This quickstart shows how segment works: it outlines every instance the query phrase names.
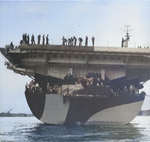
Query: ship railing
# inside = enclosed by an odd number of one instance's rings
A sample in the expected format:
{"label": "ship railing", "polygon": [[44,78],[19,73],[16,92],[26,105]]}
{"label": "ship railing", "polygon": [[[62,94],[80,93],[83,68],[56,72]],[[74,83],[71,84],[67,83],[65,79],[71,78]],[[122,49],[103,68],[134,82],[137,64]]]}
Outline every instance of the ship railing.
{"label": "ship railing", "polygon": [[[130,86],[128,89],[125,85],[124,90],[119,90],[119,89],[115,91],[114,90],[110,88],[109,90],[109,94],[108,92],[107,96],[105,92],[104,94],[99,92],[100,91],[96,92],[89,92],[83,89],[83,86],[81,84],[71,85],[66,85],[58,86],[57,84],[53,86],[53,87],[48,84],[50,83],[47,83],[47,85],[45,89],[40,86],[38,82],[36,82],[33,80],[28,84],[27,82],[25,86],[27,92],[32,93],[38,93],[55,94],[61,94],[63,96],[68,96],[81,97],[85,96],[90,97],[103,97],[120,96],[131,96],[135,95],[136,96],[140,95],[139,93],[139,89],[137,89],[137,88],[133,86],[135,85],[130,85]],[[81,92],[76,92],[74,91],[78,91],[80,90],[84,90],[86,92],[79,93]],[[104,87],[102,86],[96,86],[99,87]]]}
{"label": "ship railing", "polygon": [[89,98],[96,97],[108,97],[105,95],[99,95],[85,94],[62,94],[62,96],[67,97],[85,97]]}
{"label": "ship railing", "polygon": [[31,93],[40,93],[53,94],[57,94],[58,93],[58,89],[59,89],[58,85],[54,85],[54,87],[50,86],[49,85],[48,83],[46,89],[41,87],[37,81],[36,83],[33,79],[32,81],[30,81],[29,85],[27,82],[25,86],[25,91]]}

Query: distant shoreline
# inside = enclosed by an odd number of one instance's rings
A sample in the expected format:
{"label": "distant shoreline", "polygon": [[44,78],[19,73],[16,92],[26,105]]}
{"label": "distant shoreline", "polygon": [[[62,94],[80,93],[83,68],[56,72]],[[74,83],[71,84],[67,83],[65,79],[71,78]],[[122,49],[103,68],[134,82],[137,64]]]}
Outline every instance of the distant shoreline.
{"label": "distant shoreline", "polygon": [[0,117],[33,117],[33,114],[19,113],[6,113],[2,112],[1,114],[0,112]]}
{"label": "distant shoreline", "polygon": [[[0,117],[34,117],[34,115],[33,114],[19,113],[6,113],[2,112],[1,114],[0,112]],[[150,116],[150,109],[148,110],[140,110],[140,111],[137,116]]]}

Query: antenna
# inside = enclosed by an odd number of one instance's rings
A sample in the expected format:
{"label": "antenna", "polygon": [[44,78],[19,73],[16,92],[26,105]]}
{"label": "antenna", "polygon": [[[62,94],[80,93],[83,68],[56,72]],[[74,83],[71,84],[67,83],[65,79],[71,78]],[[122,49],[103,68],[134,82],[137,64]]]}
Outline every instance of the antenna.
{"label": "antenna", "polygon": [[132,27],[129,25],[125,25],[125,28],[127,29],[122,29],[125,33],[126,31],[125,40],[123,37],[121,43],[121,47],[126,47],[127,49],[128,45],[128,42],[130,38],[129,32],[133,30],[134,29],[129,30],[129,27]]}

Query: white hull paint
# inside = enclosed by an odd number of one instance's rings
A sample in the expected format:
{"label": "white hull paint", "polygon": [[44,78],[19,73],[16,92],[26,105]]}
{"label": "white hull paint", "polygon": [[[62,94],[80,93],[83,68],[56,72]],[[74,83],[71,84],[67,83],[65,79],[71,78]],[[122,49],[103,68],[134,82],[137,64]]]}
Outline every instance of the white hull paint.
{"label": "white hull paint", "polygon": [[69,106],[69,102],[67,99],[66,101],[63,105],[63,99],[62,95],[58,94],[46,94],[46,99],[44,111],[42,116],[40,120],[46,123],[53,124],[63,124],[66,118]]}
{"label": "white hull paint", "polygon": [[[126,124],[130,122],[135,118],[142,106],[143,102],[144,101],[139,101],[141,102],[136,102],[128,104],[121,105],[114,107],[110,107],[112,108],[105,109],[93,115],[87,122],[93,123],[97,122],[104,123],[111,123]],[[46,123],[53,124],[62,124],[64,123],[68,112],[69,106],[69,99],[66,100],[64,104],[62,95],[58,94],[46,94],[46,99],[44,111],[42,116],[40,120]]]}
{"label": "white hull paint", "polygon": [[114,123],[125,124],[129,123],[136,117],[139,112],[140,108],[141,109],[143,102],[144,101],[139,101],[141,102],[138,102],[127,104],[122,105],[106,109],[103,110],[97,113],[91,117],[88,121],[89,122],[93,122],[110,123]]}

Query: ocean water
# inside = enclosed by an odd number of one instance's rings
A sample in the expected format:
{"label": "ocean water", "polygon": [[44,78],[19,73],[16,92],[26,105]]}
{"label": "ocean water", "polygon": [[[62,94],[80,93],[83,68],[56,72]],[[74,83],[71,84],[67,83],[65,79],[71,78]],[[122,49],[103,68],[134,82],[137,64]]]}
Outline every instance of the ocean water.
{"label": "ocean water", "polygon": [[45,124],[41,122],[34,117],[0,117],[0,141],[3,142],[88,142],[86,141],[93,142],[105,141],[108,142],[150,142],[150,116],[138,116],[130,123],[132,124],[124,125],[114,125],[90,124],[86,124],[79,126],[73,126],[55,125],[51,125]]}

